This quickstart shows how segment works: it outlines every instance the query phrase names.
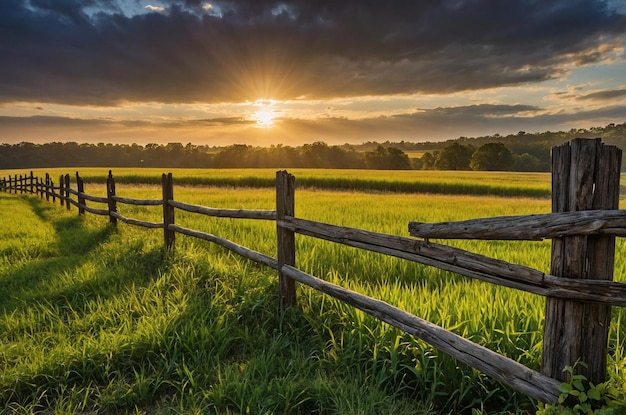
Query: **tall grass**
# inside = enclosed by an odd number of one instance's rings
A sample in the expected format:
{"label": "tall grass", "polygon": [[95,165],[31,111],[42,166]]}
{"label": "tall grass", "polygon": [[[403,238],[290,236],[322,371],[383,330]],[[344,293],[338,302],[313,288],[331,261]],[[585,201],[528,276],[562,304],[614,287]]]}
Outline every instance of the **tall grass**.
{"label": "tall grass", "polygon": [[[277,304],[277,278],[274,272],[207,243],[178,235],[173,255],[162,251],[162,232],[120,224],[114,229],[105,218],[89,215],[82,217],[34,197],[0,194],[3,218],[0,232],[0,314],[0,405],[7,412],[193,413],[238,414],[246,413],[323,414],[525,413],[534,408],[534,402],[441,353],[421,341],[304,286],[298,286],[298,306],[280,314]],[[540,361],[544,300],[540,297],[479,282],[428,267],[303,236],[297,236],[297,265],[306,271],[337,284],[379,298],[536,369]],[[549,200],[466,196],[375,194],[298,189],[296,193],[296,216],[313,220],[406,236],[408,221],[436,221],[509,214],[541,213],[549,211]],[[271,222],[210,218],[176,211],[176,221],[180,225],[213,233],[275,257],[275,223]],[[176,200],[214,207],[274,209],[274,190],[178,187],[174,191]],[[456,246],[548,271],[550,242],[494,242],[454,241]],[[609,373],[626,383],[624,310],[615,307],[610,334]],[[118,194],[138,198],[161,197],[158,187],[118,185]],[[121,215],[159,221],[160,209],[119,205]],[[617,260],[615,278],[624,282],[624,262]],[[617,257],[626,250],[620,238]]]}
{"label": "tall grass", "polygon": [[[322,189],[412,193],[464,194],[469,195],[490,195],[510,197],[535,197],[544,198],[550,196],[550,173],[496,172],[449,171],[393,171],[318,169],[289,169],[296,176],[299,188],[311,187]],[[190,169],[120,168],[113,171],[114,176],[126,183],[139,184],[161,184],[161,173],[172,172],[176,183],[191,185],[266,188],[275,187],[275,169]],[[105,183],[108,172],[106,168],[81,168],[79,172],[85,181],[95,183]],[[62,168],[33,170],[34,174],[42,177],[48,172],[56,183],[60,174],[75,174],[71,170]],[[26,174],[30,172],[0,170],[0,177],[17,174]]]}

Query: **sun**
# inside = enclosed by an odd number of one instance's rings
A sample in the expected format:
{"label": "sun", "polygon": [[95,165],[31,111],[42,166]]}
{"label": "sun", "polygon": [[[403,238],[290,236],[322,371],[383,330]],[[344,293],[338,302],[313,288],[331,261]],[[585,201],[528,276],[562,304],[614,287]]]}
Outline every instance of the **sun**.
{"label": "sun", "polygon": [[280,112],[275,108],[278,101],[271,99],[258,99],[253,103],[254,111],[251,116],[251,119],[256,123],[256,127],[261,128],[269,128],[274,126],[277,118]]}
{"label": "sun", "polygon": [[256,126],[263,128],[268,128],[274,126],[276,114],[275,111],[269,108],[262,108],[255,112],[253,117],[256,122]]}

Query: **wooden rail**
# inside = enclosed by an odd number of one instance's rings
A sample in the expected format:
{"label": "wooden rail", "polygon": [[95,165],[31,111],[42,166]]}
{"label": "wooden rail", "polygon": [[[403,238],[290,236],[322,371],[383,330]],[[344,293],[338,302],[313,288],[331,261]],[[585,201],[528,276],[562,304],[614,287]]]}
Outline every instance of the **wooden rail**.
{"label": "wooden rail", "polygon": [[[70,205],[78,207],[80,215],[86,212],[109,216],[111,224],[119,220],[131,225],[163,229],[165,248],[174,248],[175,233],[215,243],[239,255],[278,271],[279,279],[280,307],[284,309],[296,303],[295,281],[299,282],[338,299],[411,334],[518,391],[542,402],[555,402],[559,398],[562,366],[556,374],[551,361],[572,365],[575,361],[555,359],[554,355],[561,353],[562,347],[545,348],[545,341],[552,345],[554,340],[544,340],[542,373],[537,372],[433,324],[384,302],[351,291],[305,273],[295,267],[296,252],[295,235],[300,234],[404,259],[495,284],[545,296],[552,302],[580,305],[586,310],[599,310],[606,328],[606,310],[613,306],[626,306],[626,284],[613,282],[611,278],[597,279],[592,275],[584,274],[576,278],[563,278],[561,268],[552,266],[551,274],[430,241],[436,238],[527,240],[553,239],[559,241],[571,238],[610,238],[626,235],[626,212],[613,207],[600,206],[586,210],[570,211],[555,208],[552,214],[485,218],[458,222],[428,224],[417,222],[408,223],[410,234],[424,240],[373,232],[297,218],[294,211],[295,178],[286,171],[278,171],[276,177],[276,210],[219,209],[175,201],[172,174],[162,176],[163,197],[159,199],[135,199],[116,196],[114,179],[110,171],[107,180],[107,197],[97,197],[86,194],[80,176],[76,174],[77,190],[70,189],[69,175],[61,176],[56,188],[49,177],[17,176],[0,179],[0,189],[9,192],[32,193],[53,201],[57,198],[69,209]],[[267,220],[276,221],[277,237],[277,259],[212,234],[175,225],[175,209],[220,218]],[[150,222],[125,217],[117,211],[118,203],[145,206],[163,206],[163,222]],[[598,156],[610,152],[613,165],[622,151],[604,147],[598,140],[574,140],[570,154],[578,154],[592,160],[593,166],[602,166],[601,160],[589,157],[590,146]],[[594,350],[581,350],[579,345],[567,346],[569,359],[589,353],[601,354],[606,358],[606,339],[588,343]],[[619,180],[601,178],[601,168],[592,175],[599,183],[586,186],[593,191],[602,187],[619,193]],[[601,241],[599,247],[612,261],[611,246]],[[107,209],[98,209],[87,205],[87,201],[106,205]],[[546,320],[550,320],[550,309],[546,307]],[[605,368],[591,376],[603,376]],[[547,325],[544,337],[552,335]],[[558,167],[555,171],[565,171],[567,167]],[[569,339],[559,339],[561,346]]]}

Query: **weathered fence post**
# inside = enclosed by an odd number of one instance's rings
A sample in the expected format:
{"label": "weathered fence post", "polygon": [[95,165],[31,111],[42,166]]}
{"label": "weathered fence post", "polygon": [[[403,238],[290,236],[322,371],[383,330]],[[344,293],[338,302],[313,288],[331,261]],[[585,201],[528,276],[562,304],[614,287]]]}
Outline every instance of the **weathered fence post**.
{"label": "weathered fence post", "polygon": [[[565,366],[572,366],[579,360],[585,363],[587,367],[576,367],[577,372],[586,376],[587,380],[596,384],[605,381],[607,346],[611,309],[609,305],[589,303],[547,297],[543,347],[542,370],[545,375],[566,382]],[[600,139],[577,139],[552,149],[552,212],[577,211],[595,209],[618,209],[620,172],[622,152],[619,148],[602,144]],[[559,277],[579,279],[613,280],[615,241],[615,236],[593,235],[589,236],[571,236],[552,239],[551,274]]]}
{"label": "weathered fence post", "polygon": [[83,195],[84,191],[84,181],[80,177],[78,171],[76,171],[76,177],[78,196],[78,205],[79,203],[78,211],[79,215],[84,215],[85,211],[84,204],[85,206],[85,200]]}
{"label": "weathered fence post", "polygon": [[34,180],[35,180],[34,176],[33,171],[30,171],[30,179],[29,188],[30,194],[34,194]]}
{"label": "weathered fence post", "polygon": [[166,249],[172,249],[175,241],[175,231],[169,229],[169,225],[173,225],[175,222],[174,207],[169,204],[169,201],[174,199],[173,190],[173,184],[172,173],[162,174],[162,192],[163,210],[164,232],[164,244]]}
{"label": "weathered fence post", "polygon": [[117,223],[117,218],[112,215],[112,213],[117,212],[116,202],[114,198],[115,194],[115,182],[111,170],[109,170],[106,186],[107,192],[108,206],[110,222],[111,224],[116,225]]}
{"label": "weathered fence post", "polygon": [[60,205],[63,206],[64,206],[65,201],[63,195],[64,197],[64,190],[65,184],[64,175],[60,175],[59,180],[59,195]]}
{"label": "weathered fence post", "polygon": [[[296,293],[295,280],[283,274],[281,270],[283,265],[288,265],[295,266],[295,233],[277,224],[277,245],[278,251],[277,255],[279,275],[279,298],[281,310],[296,304]],[[284,220],[286,216],[295,216],[295,177],[286,171],[278,171],[276,174],[276,212],[277,222]]]}
{"label": "weathered fence post", "polygon": [[69,211],[71,207],[70,198],[71,193],[70,192],[70,175],[67,173],[64,177],[65,184],[64,189],[65,187],[65,194],[61,193],[61,197],[65,196],[65,202],[67,210]]}
{"label": "weathered fence post", "polygon": [[45,178],[45,185],[46,197],[46,201],[49,201],[50,197],[50,178],[49,173],[46,173]]}

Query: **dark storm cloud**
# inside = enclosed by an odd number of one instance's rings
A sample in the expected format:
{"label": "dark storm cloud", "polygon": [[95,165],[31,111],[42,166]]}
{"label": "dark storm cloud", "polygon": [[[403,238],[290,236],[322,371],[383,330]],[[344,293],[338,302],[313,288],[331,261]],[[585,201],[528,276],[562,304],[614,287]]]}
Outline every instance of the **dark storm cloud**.
{"label": "dark storm cloud", "polygon": [[[126,101],[189,102],[219,102],[268,97],[282,99],[299,97],[324,98],[343,96],[450,92],[542,81],[562,75],[566,64],[582,64],[602,60],[621,46],[626,32],[626,17],[612,10],[604,0],[510,0],[377,1],[349,0],[215,0],[210,8],[201,0],[160,0],[166,11],[128,15],[120,0],[3,0],[0,4],[0,102],[27,101],[90,105],[105,105]],[[133,0],[126,3],[140,9],[146,4]]]}

